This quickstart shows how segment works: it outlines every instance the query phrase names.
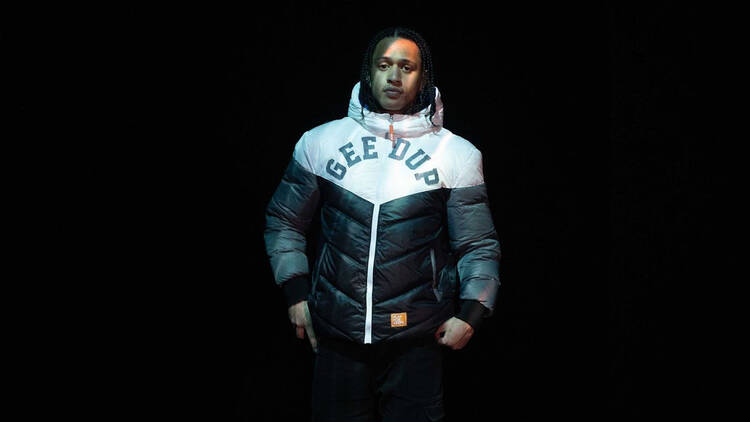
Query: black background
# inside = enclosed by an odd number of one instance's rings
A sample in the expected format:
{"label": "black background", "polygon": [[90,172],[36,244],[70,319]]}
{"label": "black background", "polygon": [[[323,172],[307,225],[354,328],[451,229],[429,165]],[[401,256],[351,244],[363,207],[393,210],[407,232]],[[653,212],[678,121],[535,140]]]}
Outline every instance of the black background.
{"label": "black background", "polygon": [[[42,66],[20,65],[32,88],[22,92],[18,120],[32,128],[36,122],[30,110],[47,108],[36,93],[52,86],[51,109],[63,108],[72,115],[59,126],[81,132],[81,141],[51,148],[76,157],[64,170],[77,182],[65,184],[71,219],[59,223],[77,234],[90,258],[67,264],[95,282],[91,310],[79,318],[104,341],[94,351],[110,369],[93,377],[117,386],[100,390],[107,414],[126,413],[155,404],[161,417],[194,416],[201,420],[308,420],[313,353],[307,343],[294,338],[280,289],[275,286],[263,245],[264,210],[303,131],[344,116],[369,37],[385,26],[404,25],[419,31],[431,46],[448,129],[472,141],[483,153],[485,178],[503,253],[497,310],[463,350],[447,353],[446,408],[450,420],[538,420],[562,416],[612,420],[674,415],[698,405],[685,399],[697,389],[678,355],[685,323],[679,298],[697,269],[689,264],[687,244],[702,234],[694,213],[703,200],[689,171],[696,158],[694,136],[688,127],[693,100],[694,9],[659,2],[642,9],[583,5],[502,4],[495,8],[415,1],[392,4],[347,2],[277,3],[258,9],[94,10],[95,18],[70,21],[54,32],[25,28],[5,34],[25,64],[38,57],[37,42],[55,51]],[[60,70],[49,80],[50,66]]]}

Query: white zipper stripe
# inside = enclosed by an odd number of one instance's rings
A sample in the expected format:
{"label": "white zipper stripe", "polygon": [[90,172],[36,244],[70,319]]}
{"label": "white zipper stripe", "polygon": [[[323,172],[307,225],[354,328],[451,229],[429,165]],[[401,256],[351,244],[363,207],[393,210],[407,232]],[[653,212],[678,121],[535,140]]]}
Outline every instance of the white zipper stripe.
{"label": "white zipper stripe", "polygon": [[367,275],[366,308],[365,331],[364,343],[368,344],[372,343],[372,305],[373,283],[373,277],[375,254],[375,249],[377,238],[377,227],[379,212],[379,204],[374,204],[374,207],[372,216],[371,233],[369,254],[368,263]]}

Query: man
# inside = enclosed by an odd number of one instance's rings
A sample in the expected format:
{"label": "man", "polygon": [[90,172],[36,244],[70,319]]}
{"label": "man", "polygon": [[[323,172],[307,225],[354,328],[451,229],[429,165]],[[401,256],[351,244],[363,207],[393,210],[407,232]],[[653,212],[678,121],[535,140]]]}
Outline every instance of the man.
{"label": "man", "polygon": [[[300,340],[306,335],[317,354],[313,378],[313,413],[316,420],[373,420],[378,413],[385,421],[441,420],[443,415],[442,354],[446,347],[457,350],[466,346],[482,319],[492,314],[499,284],[498,267],[500,250],[483,179],[481,153],[468,141],[442,127],[443,109],[427,44],[419,34],[406,28],[388,28],[375,35],[364,56],[360,80],[353,88],[347,117],[308,130],[298,141],[282,181],[267,207],[265,240],[276,283],[282,287],[289,304],[289,316]],[[321,232],[315,261],[310,271],[306,254],[306,232],[319,205]]]}

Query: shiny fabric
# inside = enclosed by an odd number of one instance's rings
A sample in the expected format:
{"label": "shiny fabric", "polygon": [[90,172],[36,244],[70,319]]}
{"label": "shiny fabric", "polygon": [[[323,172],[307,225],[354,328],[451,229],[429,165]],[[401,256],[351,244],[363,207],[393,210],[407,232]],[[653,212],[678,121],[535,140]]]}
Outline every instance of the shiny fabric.
{"label": "shiny fabric", "polygon": [[[436,90],[436,115],[428,121],[429,108],[412,115],[373,113],[358,105],[358,83],[352,91],[347,117],[320,125],[304,133],[297,143],[283,179],[267,206],[265,240],[276,284],[296,287],[294,300],[307,299],[315,332],[320,336],[367,344],[431,335],[446,320],[457,315],[459,300],[484,308],[483,312],[460,312],[464,314],[489,316],[493,310],[499,285],[500,244],[493,223],[482,172],[482,153],[467,140],[442,127],[442,103]],[[307,233],[317,209],[320,213],[320,241],[316,246],[315,262],[308,262]],[[395,148],[386,136],[391,123],[397,138]],[[392,324],[392,318],[404,314],[404,323]]]}

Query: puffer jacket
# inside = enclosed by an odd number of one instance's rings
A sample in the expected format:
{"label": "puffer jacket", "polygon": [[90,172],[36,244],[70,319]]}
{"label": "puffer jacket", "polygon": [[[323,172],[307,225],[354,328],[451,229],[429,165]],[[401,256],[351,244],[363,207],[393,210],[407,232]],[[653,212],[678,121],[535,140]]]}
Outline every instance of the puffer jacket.
{"label": "puffer jacket", "polygon": [[[465,139],[442,127],[443,109],[440,93],[436,88],[436,112],[430,121],[430,106],[412,115],[377,113],[365,108],[363,119],[358,82],[352,90],[347,117],[320,125],[304,133],[296,144],[283,178],[266,208],[265,244],[276,283],[282,287],[290,304],[307,299],[316,335],[367,344],[403,339],[431,336],[444,321],[455,315],[476,327],[482,319],[492,315],[499,284],[500,247],[490,212],[483,176],[481,152]],[[309,268],[306,233],[319,205],[321,232],[315,262]]]}

